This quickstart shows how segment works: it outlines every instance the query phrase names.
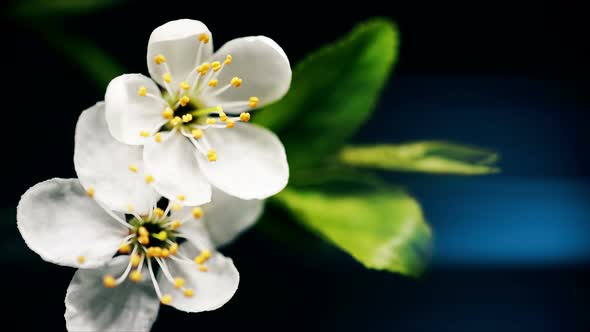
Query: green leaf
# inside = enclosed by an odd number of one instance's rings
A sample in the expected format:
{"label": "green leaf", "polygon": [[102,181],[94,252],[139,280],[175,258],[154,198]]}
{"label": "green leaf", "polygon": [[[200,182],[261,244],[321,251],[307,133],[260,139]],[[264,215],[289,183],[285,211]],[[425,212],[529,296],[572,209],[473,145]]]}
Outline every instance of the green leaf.
{"label": "green leaf", "polygon": [[347,146],[342,149],[339,155],[340,160],[347,165],[394,171],[421,172],[443,174],[468,175],[477,175],[495,173],[500,170],[493,165],[498,159],[498,155],[493,152],[477,148],[444,142],[434,141],[425,141],[395,145]]}
{"label": "green leaf", "polygon": [[391,271],[416,277],[422,273],[430,257],[431,239],[431,231],[424,219],[419,204],[402,189],[397,187],[369,185],[357,180],[338,180],[319,185],[297,188],[289,187],[272,199],[281,204],[291,212],[292,217],[302,224],[349,254],[368,268]]}
{"label": "green leaf", "polygon": [[256,122],[272,129],[279,135],[285,145],[291,167],[308,166],[318,162],[327,154],[337,151],[345,141],[351,137],[368,118],[374,108],[397,55],[398,41],[398,33],[394,24],[387,19],[374,19],[361,24],[344,38],[313,53],[295,67],[291,87],[288,93],[282,100],[259,113],[254,118]]}
{"label": "green leaf", "polygon": [[8,15],[18,17],[43,17],[60,16],[76,14],[85,14],[109,8],[118,5],[124,4],[127,1],[117,0],[20,0],[13,7],[8,10]]}
{"label": "green leaf", "polygon": [[92,41],[78,37],[74,33],[61,31],[57,27],[47,28],[38,30],[50,46],[78,65],[81,70],[96,83],[99,88],[104,89],[112,79],[126,72],[124,68],[106,52]]}

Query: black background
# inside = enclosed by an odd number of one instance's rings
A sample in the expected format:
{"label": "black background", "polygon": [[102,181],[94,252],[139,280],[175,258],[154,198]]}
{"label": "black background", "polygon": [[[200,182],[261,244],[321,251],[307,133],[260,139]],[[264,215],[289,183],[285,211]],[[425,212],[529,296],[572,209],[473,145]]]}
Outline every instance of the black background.
{"label": "black background", "polygon": [[[93,41],[110,53],[130,71],[146,73],[145,50],[150,31],[162,23],[184,17],[201,20],[211,29],[216,47],[233,38],[264,33],[284,47],[293,64],[314,49],[341,36],[361,20],[375,15],[391,17],[398,25],[402,34],[400,59],[375,117],[354,140],[365,142],[383,142],[424,138],[452,139],[497,149],[504,155],[502,177],[559,178],[586,184],[590,165],[586,133],[587,126],[589,57],[587,11],[574,2],[471,2],[467,3],[400,1],[327,4],[298,2],[255,3],[136,1],[94,13],[37,24],[53,24]],[[343,254],[318,244],[310,249],[288,249],[261,232],[251,231],[224,252],[235,260],[242,277],[237,295],[223,308],[211,313],[188,315],[164,308],[153,330],[251,328],[265,330],[282,330],[293,326],[313,330],[428,331],[587,331],[588,271],[586,263],[551,266],[454,265],[436,264],[420,279],[416,280],[376,271],[368,271]],[[79,68],[46,44],[33,27],[17,18],[2,17],[3,128],[2,151],[3,184],[0,201],[5,209],[15,208],[21,194],[29,187],[51,177],[75,177],[72,161],[74,125],[80,112],[104,97],[104,87],[97,87]],[[27,250],[16,231],[12,211],[3,218],[3,278],[5,307],[2,317],[21,329],[64,330],[62,300],[73,270],[45,263]],[[437,103],[459,99],[478,102],[484,106],[499,105],[500,115],[491,116],[484,108],[458,111]],[[532,106],[526,110],[501,109],[507,99],[521,101]],[[437,212],[433,210],[429,216],[437,232]],[[400,176],[393,178],[411,185],[413,177]],[[303,248],[315,238],[303,237]],[[383,120],[393,121],[391,127],[382,127]],[[423,202],[428,215],[429,201]],[[557,107],[536,107],[551,104]]]}

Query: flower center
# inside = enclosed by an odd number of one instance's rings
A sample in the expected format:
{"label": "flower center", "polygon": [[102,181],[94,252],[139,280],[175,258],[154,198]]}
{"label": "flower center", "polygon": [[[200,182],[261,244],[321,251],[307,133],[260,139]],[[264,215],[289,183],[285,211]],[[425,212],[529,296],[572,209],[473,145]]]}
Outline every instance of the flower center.
{"label": "flower center", "polygon": [[201,62],[202,49],[209,41],[209,36],[202,34],[195,40],[199,44],[195,61],[196,66],[179,84],[172,75],[165,55],[159,54],[154,57],[154,62],[163,69],[162,79],[166,91],[164,100],[147,92],[147,88],[143,86],[138,89],[138,95],[153,98],[163,101],[163,108],[162,113],[163,121],[161,126],[153,132],[146,130],[139,133],[143,137],[154,136],[156,142],[161,142],[164,135],[175,133],[181,134],[188,138],[198,150],[212,162],[217,160],[217,154],[215,150],[207,141],[205,135],[206,130],[210,128],[233,128],[238,121],[245,122],[250,121],[250,114],[246,112],[241,112],[239,116],[228,116],[224,110],[236,113],[241,111],[258,107],[259,97],[251,96],[248,100],[228,102],[221,102],[212,107],[206,107],[206,102],[216,99],[231,89],[240,87],[246,83],[241,77],[234,77],[228,82],[220,82],[219,76],[222,71],[234,61],[232,55],[227,54],[224,61]]}
{"label": "flower center", "polygon": [[[200,222],[203,212],[201,208],[195,207],[183,218],[175,218],[170,212],[180,212],[183,207],[179,202],[170,202],[165,210],[156,207],[146,216],[140,216],[134,213],[132,207],[129,207],[130,218],[129,222],[121,219],[114,214],[110,215],[129,229],[129,233],[119,248],[119,254],[129,255],[129,263],[124,272],[117,279],[112,275],[104,275],[103,280],[104,287],[113,288],[124,282],[127,278],[136,283],[142,282],[144,276],[142,272],[144,265],[146,265],[155,290],[162,303],[168,305],[172,302],[172,294],[162,294],[154,272],[157,265],[165,277],[183,296],[190,297],[195,295],[193,288],[185,287],[187,283],[185,279],[180,276],[172,276],[167,262],[174,259],[175,263],[193,265],[201,273],[208,272],[207,262],[211,256],[211,251],[204,248],[199,248],[199,254],[191,260],[179,251],[179,244],[186,239],[187,234],[183,233],[182,225],[188,222]],[[94,190],[91,195],[89,191],[89,196],[93,198]],[[193,241],[192,244],[198,247]]]}
{"label": "flower center", "polygon": [[[134,217],[129,223],[135,227],[129,232],[133,235],[131,243],[127,246],[132,247],[138,247],[139,251],[143,251],[142,246],[146,246],[149,245],[148,250],[149,253],[150,248],[159,248],[158,251],[169,250],[170,246],[176,239],[176,230],[179,226],[180,222],[176,220],[174,224],[170,221],[168,217],[158,218],[155,212],[154,215],[143,218],[141,220]],[[163,211],[158,208],[154,211],[163,215]],[[167,257],[170,252],[164,251],[162,257]]]}

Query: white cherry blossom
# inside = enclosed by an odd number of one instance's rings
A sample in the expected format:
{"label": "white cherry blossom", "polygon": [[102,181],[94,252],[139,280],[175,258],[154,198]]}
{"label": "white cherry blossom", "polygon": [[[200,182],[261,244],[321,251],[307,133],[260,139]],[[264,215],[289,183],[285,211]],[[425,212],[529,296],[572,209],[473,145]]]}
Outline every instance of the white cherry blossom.
{"label": "white cherry blossom", "polygon": [[214,53],[211,33],[203,23],[194,20],[183,19],[169,22],[155,29],[150,36],[147,49],[147,62],[151,79],[140,74],[126,74],[111,80],[105,95],[106,118],[110,132],[117,140],[130,145],[144,145],[143,160],[146,170],[154,179],[153,184],[159,193],[170,200],[184,194],[193,205],[206,203],[211,193],[211,185],[230,195],[244,199],[264,199],[281,191],[287,185],[289,170],[284,148],[278,137],[268,130],[249,123],[251,110],[275,102],[287,93],[291,80],[291,68],[285,52],[270,38],[262,36],[247,37],[231,40]]}
{"label": "white cherry blossom", "polygon": [[106,127],[104,105],[100,103],[81,113],[76,132],[75,166],[80,179],[51,179],[33,186],[22,196],[17,209],[17,226],[28,246],[48,262],[78,268],[68,288],[66,296],[66,327],[70,331],[148,331],[156,319],[160,303],[188,312],[199,312],[217,309],[228,301],[238,288],[239,274],[231,259],[216,251],[216,247],[225,244],[254,223],[262,211],[262,200],[240,200],[214,188],[211,203],[198,207],[186,206],[187,197],[179,196],[169,201],[165,208],[156,206],[160,197],[151,186],[149,175],[144,174],[140,147],[122,144],[110,136]]}

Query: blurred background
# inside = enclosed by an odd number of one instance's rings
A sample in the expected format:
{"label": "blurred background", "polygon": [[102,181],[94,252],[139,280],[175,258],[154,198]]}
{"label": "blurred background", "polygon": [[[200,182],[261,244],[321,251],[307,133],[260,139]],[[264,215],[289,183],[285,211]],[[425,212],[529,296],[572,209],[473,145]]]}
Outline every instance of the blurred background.
{"label": "blurred background", "polygon": [[441,139],[481,146],[501,152],[501,174],[478,177],[438,176],[419,174],[385,174],[392,182],[404,184],[420,202],[435,236],[433,259],[423,278],[414,279],[365,269],[353,259],[308,234],[302,234],[300,246],[288,246],[263,232],[252,230],[222,252],[233,258],[242,275],[239,291],[229,303],[215,312],[189,315],[164,307],[153,331],[168,331],[174,328],[229,330],[235,328],[282,330],[290,326],[312,330],[429,331],[590,331],[589,307],[590,217],[590,162],[587,133],[590,100],[588,35],[589,25],[583,6],[567,1],[503,3],[431,3],[412,1],[390,1],[380,5],[375,1],[327,6],[302,2],[262,3],[107,1],[103,8],[47,21],[39,5],[39,18],[25,21],[11,10],[19,1],[2,2],[4,133],[2,142],[4,178],[1,194],[1,247],[4,293],[9,309],[1,316],[22,329],[65,330],[63,296],[74,270],[46,263],[27,249],[15,226],[15,207],[22,193],[38,182],[54,177],[75,177],[72,160],[74,127],[80,112],[104,97],[104,87],[99,86],[65,54],[71,46],[67,42],[48,38],[48,31],[74,32],[83,41],[112,55],[126,72],[147,73],[145,53],[150,31],[167,21],[184,17],[201,20],[211,29],[216,47],[235,37],[264,34],[279,42],[294,64],[312,50],[345,34],[359,21],[376,15],[390,17],[398,24],[401,34],[400,58],[373,117],[353,141],[360,143],[390,143],[426,139]]}

